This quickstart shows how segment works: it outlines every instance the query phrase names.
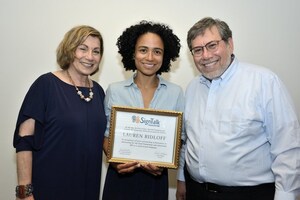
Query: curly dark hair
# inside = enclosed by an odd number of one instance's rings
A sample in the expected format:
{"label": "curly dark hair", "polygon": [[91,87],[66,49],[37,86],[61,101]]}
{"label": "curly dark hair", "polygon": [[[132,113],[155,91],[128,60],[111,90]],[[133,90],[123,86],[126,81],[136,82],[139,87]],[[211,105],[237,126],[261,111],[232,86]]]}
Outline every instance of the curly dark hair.
{"label": "curly dark hair", "polygon": [[163,62],[161,68],[155,74],[160,74],[163,72],[169,72],[171,65],[171,61],[175,61],[179,56],[181,46],[180,44],[180,40],[167,25],[159,23],[155,23],[148,21],[143,20],[137,24],[133,25],[126,29],[118,39],[117,44],[119,51],[118,51],[121,55],[123,64],[126,71],[130,70],[135,71],[136,69],[134,57],[136,43],[139,37],[147,33],[153,33],[158,35],[162,40],[164,45],[164,49]]}

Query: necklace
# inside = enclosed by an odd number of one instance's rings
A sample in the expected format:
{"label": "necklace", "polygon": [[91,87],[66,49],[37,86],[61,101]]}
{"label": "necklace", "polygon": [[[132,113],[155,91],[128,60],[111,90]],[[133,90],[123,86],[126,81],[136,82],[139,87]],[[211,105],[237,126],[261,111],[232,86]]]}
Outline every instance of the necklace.
{"label": "necklace", "polygon": [[74,86],[76,90],[78,95],[79,95],[81,99],[85,100],[87,102],[91,101],[93,98],[93,94],[94,94],[91,87],[90,86],[89,80],[87,78],[87,81],[89,89],[89,97],[85,97],[75,84],[70,75],[67,69],[66,71],[68,76],[71,82]]}

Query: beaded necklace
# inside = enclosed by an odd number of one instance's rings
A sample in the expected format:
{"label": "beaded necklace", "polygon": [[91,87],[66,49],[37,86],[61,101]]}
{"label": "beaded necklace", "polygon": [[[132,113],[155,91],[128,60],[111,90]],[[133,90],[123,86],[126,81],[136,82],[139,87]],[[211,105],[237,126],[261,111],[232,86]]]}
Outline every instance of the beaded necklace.
{"label": "beaded necklace", "polygon": [[70,75],[67,69],[66,71],[68,76],[71,82],[74,86],[76,90],[78,95],[79,95],[81,99],[85,100],[86,102],[90,102],[93,98],[93,94],[94,94],[91,87],[90,86],[89,80],[87,79],[88,86],[89,90],[89,97],[85,97],[75,84]]}

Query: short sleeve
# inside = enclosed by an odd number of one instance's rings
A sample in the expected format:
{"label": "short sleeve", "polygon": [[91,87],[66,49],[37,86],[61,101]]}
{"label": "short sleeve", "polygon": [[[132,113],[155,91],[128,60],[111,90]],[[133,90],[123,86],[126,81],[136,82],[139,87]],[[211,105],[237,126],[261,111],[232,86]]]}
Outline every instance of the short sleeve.
{"label": "short sleeve", "polygon": [[[23,101],[17,120],[16,127],[14,133],[13,144],[17,151],[26,150],[37,150],[41,148],[43,140],[45,115],[47,107],[47,101],[50,88],[49,87],[49,78],[50,74],[49,73],[39,77],[31,86],[28,91]],[[22,123],[26,120],[31,118],[35,120],[35,128],[34,132],[33,137],[23,137],[19,136],[19,128]]]}

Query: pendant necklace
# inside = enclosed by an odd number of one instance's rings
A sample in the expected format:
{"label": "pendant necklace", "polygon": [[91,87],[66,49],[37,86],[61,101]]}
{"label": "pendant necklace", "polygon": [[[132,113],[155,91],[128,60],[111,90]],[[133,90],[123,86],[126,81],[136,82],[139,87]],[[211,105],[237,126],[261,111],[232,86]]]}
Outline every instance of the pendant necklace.
{"label": "pendant necklace", "polygon": [[89,80],[87,79],[88,86],[89,90],[89,97],[85,97],[75,84],[70,75],[67,69],[66,71],[68,76],[71,82],[74,86],[76,90],[78,95],[79,95],[81,99],[85,100],[86,102],[90,102],[93,98],[93,92],[91,87],[90,86]]}

